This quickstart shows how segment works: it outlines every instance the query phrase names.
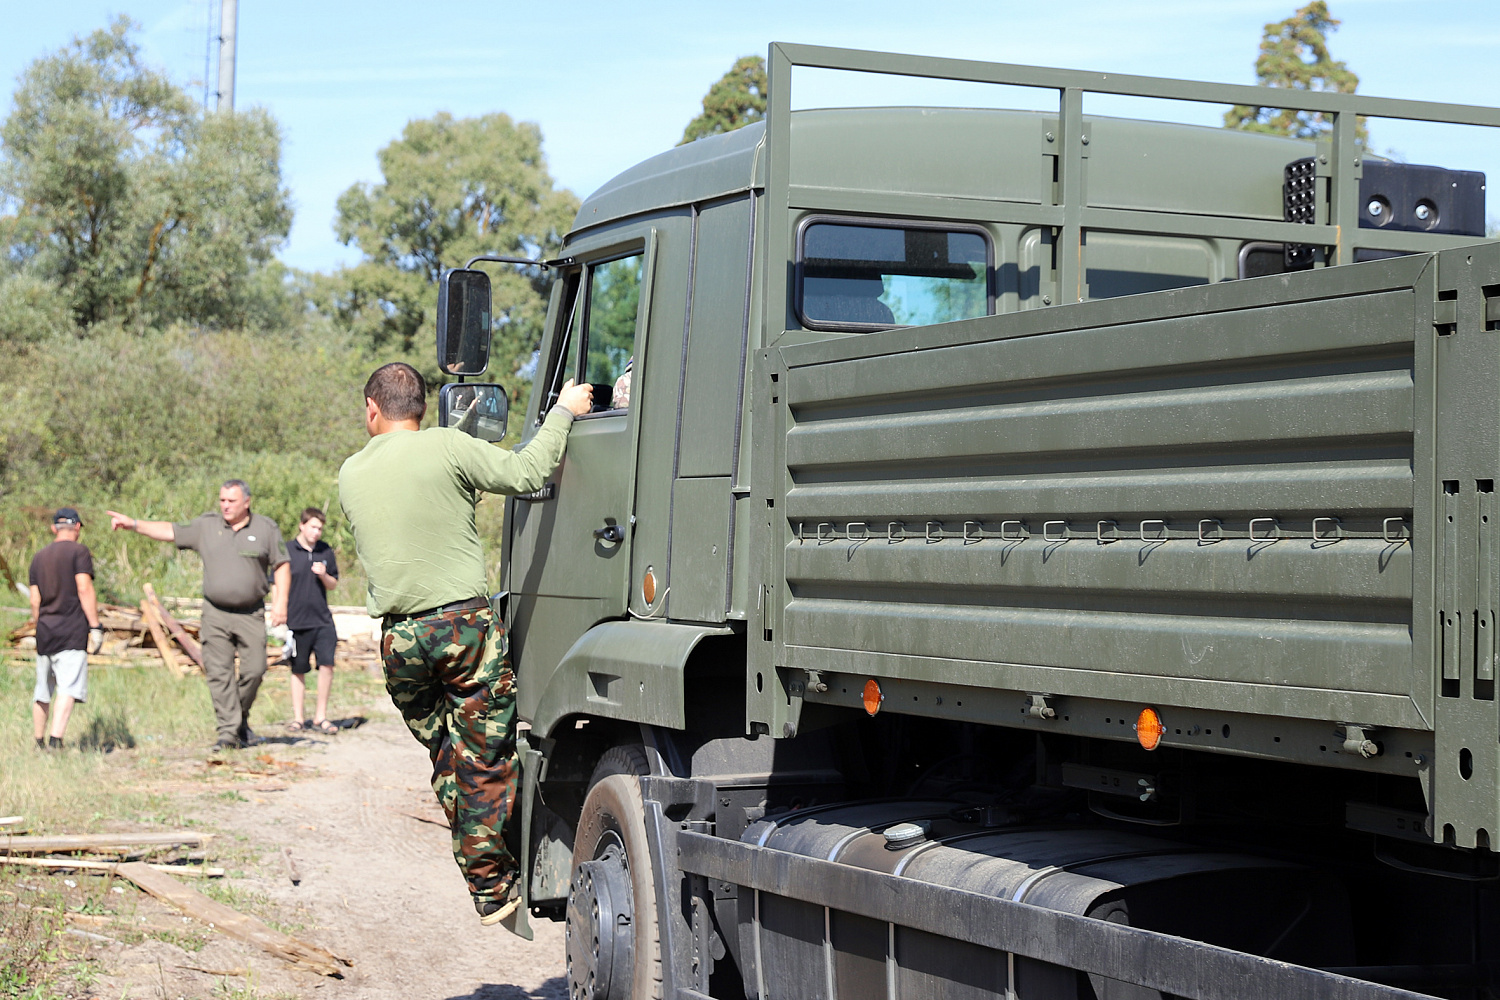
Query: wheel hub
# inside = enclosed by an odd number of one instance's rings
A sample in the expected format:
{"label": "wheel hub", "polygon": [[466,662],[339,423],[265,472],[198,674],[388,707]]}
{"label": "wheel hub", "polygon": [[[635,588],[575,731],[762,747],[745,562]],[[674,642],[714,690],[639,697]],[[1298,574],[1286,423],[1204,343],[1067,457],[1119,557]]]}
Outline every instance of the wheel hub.
{"label": "wheel hub", "polygon": [[570,1000],[626,1000],[631,992],[634,942],[632,890],[623,845],[617,842],[601,843],[601,849],[595,860],[579,864],[570,886],[565,933]]}

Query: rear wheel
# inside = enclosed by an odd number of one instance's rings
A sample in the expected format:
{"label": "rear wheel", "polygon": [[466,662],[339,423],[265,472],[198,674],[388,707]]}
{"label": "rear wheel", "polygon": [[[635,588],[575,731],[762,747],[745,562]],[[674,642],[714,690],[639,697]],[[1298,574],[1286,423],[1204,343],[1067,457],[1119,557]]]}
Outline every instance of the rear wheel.
{"label": "rear wheel", "polygon": [[613,772],[597,778],[584,800],[575,838],[565,931],[570,1000],[662,1000],[662,972],[653,870],[647,842],[644,807],[637,775]]}

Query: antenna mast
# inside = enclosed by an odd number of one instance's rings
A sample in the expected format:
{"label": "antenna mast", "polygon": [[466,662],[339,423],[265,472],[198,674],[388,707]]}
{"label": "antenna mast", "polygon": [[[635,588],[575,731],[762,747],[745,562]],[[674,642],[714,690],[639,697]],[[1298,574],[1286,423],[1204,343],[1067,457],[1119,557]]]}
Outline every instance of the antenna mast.
{"label": "antenna mast", "polygon": [[233,112],[234,104],[236,50],[237,0],[222,0],[220,14],[217,110]]}

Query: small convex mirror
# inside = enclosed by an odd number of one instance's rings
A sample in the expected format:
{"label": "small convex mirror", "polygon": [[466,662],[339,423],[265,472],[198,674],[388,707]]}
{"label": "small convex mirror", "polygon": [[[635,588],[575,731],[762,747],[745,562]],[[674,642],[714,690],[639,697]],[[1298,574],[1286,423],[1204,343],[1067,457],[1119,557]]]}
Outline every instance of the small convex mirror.
{"label": "small convex mirror", "polygon": [[491,336],[491,301],[490,282],[486,273],[477,270],[452,269],[442,275],[436,318],[438,363],[441,371],[448,375],[467,377],[482,375],[487,368]]}
{"label": "small convex mirror", "polygon": [[498,442],[505,437],[508,411],[508,399],[502,386],[490,383],[451,383],[441,386],[439,397],[439,426],[458,429],[485,442]]}

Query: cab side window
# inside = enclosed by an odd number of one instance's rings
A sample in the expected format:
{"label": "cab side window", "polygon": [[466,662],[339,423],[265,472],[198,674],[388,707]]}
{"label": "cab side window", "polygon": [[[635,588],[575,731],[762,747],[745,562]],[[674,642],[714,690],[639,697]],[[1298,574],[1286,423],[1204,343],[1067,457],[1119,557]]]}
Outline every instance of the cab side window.
{"label": "cab side window", "polygon": [[548,396],[537,417],[544,418],[568,378],[594,386],[592,413],[621,412],[629,408],[634,370],[634,344],[643,276],[644,254],[640,253],[592,264],[563,275],[566,283],[562,300],[563,327],[549,361]]}
{"label": "cab side window", "polygon": [[824,218],[806,220],[799,233],[797,267],[797,305],[800,319],[807,328],[859,332],[902,326],[918,326],[983,316],[994,312],[993,251],[988,235],[981,228],[863,220],[853,223]]}
{"label": "cab side window", "polygon": [[594,412],[628,409],[634,364],[634,346],[643,272],[644,254],[634,255],[589,266],[589,284],[581,379],[594,386]]}

